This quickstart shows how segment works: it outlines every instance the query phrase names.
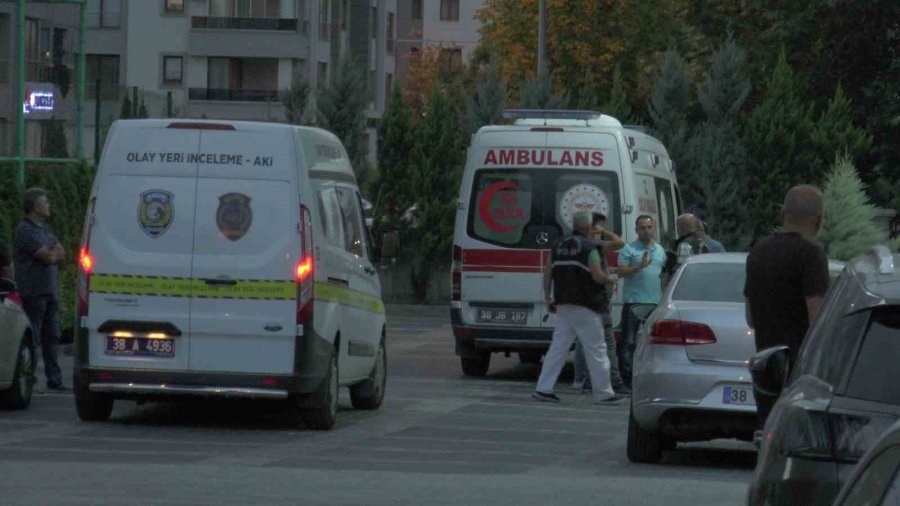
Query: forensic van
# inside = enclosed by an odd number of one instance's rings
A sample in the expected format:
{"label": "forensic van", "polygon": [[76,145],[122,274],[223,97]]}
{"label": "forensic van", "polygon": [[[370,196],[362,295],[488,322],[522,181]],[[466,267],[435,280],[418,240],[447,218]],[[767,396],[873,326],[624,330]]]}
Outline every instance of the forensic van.
{"label": "forensic van", "polygon": [[[481,376],[487,373],[492,352],[518,353],[522,362],[538,363],[550,344],[555,317],[545,306],[541,274],[549,261],[551,245],[561,236],[571,232],[573,212],[580,211],[601,212],[607,216],[606,226],[628,242],[636,239],[634,223],[639,214],[650,214],[655,220],[658,241],[670,248],[675,239],[675,220],[682,209],[673,164],[661,142],[635,127],[624,126],[613,117],[589,111],[511,110],[503,114],[512,124],[481,127],[472,139],[460,188],[455,225],[451,281],[451,323],[463,371],[466,375]],[[620,288],[612,297],[613,324],[619,323],[622,301]],[[617,254],[607,256],[609,267],[616,267]]]}
{"label": "forensic van", "polygon": [[324,130],[280,124],[227,121],[131,120],[114,122],[98,168],[88,206],[80,251],[77,293],[74,389],[78,416],[83,420],[107,420],[116,399],[163,400],[196,397],[225,397],[283,400],[307,427],[327,430],[335,423],[339,386],[348,386],[354,408],[378,409],[384,396],[386,378],[385,313],[369,235],[364,221],[357,184],[345,149],[336,136]]}

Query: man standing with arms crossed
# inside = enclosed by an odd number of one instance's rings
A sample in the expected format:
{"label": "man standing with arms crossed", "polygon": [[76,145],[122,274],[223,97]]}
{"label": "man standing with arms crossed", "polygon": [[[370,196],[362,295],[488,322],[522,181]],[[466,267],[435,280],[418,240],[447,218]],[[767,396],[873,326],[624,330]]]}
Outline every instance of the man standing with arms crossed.
{"label": "man standing with arms crossed", "polygon": [[65,261],[65,252],[57,237],[45,222],[50,215],[50,204],[45,190],[35,187],[26,190],[23,198],[25,217],[15,230],[14,243],[15,282],[23,303],[23,307],[29,319],[42,351],[48,390],[65,390],[58,361],[59,319],[58,296],[58,265]]}
{"label": "man standing with arms crossed", "polygon": [[547,306],[558,313],[551,345],[545,357],[536,389],[531,396],[535,399],[546,402],[559,402],[559,398],[553,393],[555,385],[576,335],[582,343],[593,388],[595,403],[615,403],[624,397],[613,392],[610,381],[609,368],[601,316],[596,311],[594,305],[599,284],[615,284],[615,278],[603,272],[596,243],[587,238],[591,232],[592,218],[590,213],[581,211],[573,214],[573,232],[559,240],[551,250],[551,262],[544,271],[543,286]]}
{"label": "man standing with arms crossed", "polygon": [[641,215],[636,220],[636,232],[639,239],[628,244],[619,252],[618,263],[618,275],[624,278],[623,289],[623,304],[621,320],[622,340],[618,345],[619,372],[626,387],[631,388],[636,334],[639,322],[630,310],[637,304],[657,304],[661,298],[661,274],[667,258],[664,248],[654,240],[654,219],[648,215]]}

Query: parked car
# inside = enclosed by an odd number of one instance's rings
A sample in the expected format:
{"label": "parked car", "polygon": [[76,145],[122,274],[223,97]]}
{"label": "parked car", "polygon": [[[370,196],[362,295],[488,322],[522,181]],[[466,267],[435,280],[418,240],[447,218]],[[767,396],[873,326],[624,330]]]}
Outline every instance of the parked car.
{"label": "parked car", "polygon": [[895,506],[900,505],[900,422],[894,424],[866,454],[857,466],[851,477],[846,483],[832,506]]}
{"label": "parked car", "polygon": [[801,348],[796,364],[788,373],[787,347],[781,346],[761,351],[750,362],[756,396],[779,396],[762,430],[758,461],[748,492],[748,504],[753,505],[801,504],[810,506],[830,504],[858,461],[886,429],[900,417],[900,369],[896,366],[900,353],[900,270],[895,267],[900,261],[900,254],[893,254],[882,245],[850,262],[828,295]]}
{"label": "parked car", "polygon": [[[721,438],[735,438],[750,441],[759,425],[750,377],[747,367],[755,351],[754,333],[746,323],[743,289],[746,273],[746,253],[720,253],[693,256],[679,269],[655,310],[647,318],[637,342],[632,399],[627,442],[627,457],[634,462],[659,462],[663,450],[674,450],[678,442],[699,441]],[[830,271],[840,273],[843,263],[831,262]]]}
{"label": "parked car", "polygon": [[12,409],[24,409],[29,405],[33,390],[36,364],[35,343],[32,337],[32,330],[28,319],[22,308],[22,304],[13,282],[7,279],[0,279],[0,406]]}

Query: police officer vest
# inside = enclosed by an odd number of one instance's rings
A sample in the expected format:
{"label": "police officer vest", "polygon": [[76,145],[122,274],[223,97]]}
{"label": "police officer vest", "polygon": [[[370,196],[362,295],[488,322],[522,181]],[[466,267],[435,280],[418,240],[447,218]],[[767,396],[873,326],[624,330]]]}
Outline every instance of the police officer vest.
{"label": "police officer vest", "polygon": [[603,288],[594,281],[590,271],[589,258],[591,252],[597,249],[598,245],[580,234],[576,233],[561,238],[551,250],[552,274],[554,299],[556,304],[565,304],[578,305],[598,310],[597,293]]}

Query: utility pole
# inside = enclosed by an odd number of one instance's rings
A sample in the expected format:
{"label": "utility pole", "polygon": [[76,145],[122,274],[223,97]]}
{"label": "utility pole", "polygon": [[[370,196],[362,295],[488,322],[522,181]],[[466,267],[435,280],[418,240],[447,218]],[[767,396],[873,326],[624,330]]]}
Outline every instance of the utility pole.
{"label": "utility pole", "polygon": [[539,77],[546,73],[546,0],[539,0],[539,20],[538,43],[538,64],[537,73]]}

